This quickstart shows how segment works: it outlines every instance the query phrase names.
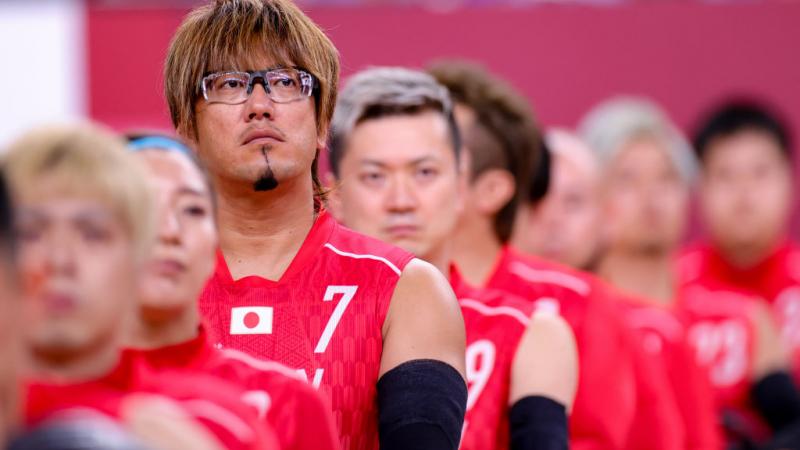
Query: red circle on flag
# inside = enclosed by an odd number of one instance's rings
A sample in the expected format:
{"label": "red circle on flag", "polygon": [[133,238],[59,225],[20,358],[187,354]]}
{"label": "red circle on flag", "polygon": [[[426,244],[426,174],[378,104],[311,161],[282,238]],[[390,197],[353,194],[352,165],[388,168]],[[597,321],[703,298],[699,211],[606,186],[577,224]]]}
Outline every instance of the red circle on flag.
{"label": "red circle on flag", "polygon": [[260,321],[260,316],[256,313],[251,311],[246,314],[243,320],[245,327],[251,329],[257,327]]}

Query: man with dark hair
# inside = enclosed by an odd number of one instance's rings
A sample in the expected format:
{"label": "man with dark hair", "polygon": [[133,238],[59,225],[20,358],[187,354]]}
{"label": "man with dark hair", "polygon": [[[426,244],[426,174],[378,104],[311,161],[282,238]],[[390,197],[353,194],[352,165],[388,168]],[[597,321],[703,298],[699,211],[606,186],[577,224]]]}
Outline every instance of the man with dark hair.
{"label": "man with dark hair", "polygon": [[695,135],[694,141],[701,168],[699,190],[701,216],[708,235],[707,241],[688,247],[680,258],[681,279],[687,283],[706,280],[728,285],[766,299],[771,305],[780,326],[782,337],[793,354],[795,380],[800,379],[800,273],[797,269],[800,258],[800,247],[789,238],[788,227],[793,201],[794,180],[791,142],[788,130],[777,115],[757,102],[737,100],[726,103],[711,111],[703,120]]}
{"label": "man with dark hair", "polygon": [[[577,449],[602,448],[624,448],[633,423],[637,392],[633,348],[628,330],[623,327],[614,308],[593,280],[568,268],[522,256],[508,245],[520,199],[527,195],[533,162],[538,159],[540,136],[532,114],[520,95],[503,81],[468,63],[450,62],[436,65],[428,70],[438,81],[449,89],[455,103],[455,115],[464,138],[464,145],[474,163],[469,175],[465,208],[454,237],[453,256],[466,281],[475,286],[502,290],[527,299],[538,307],[559,311],[572,327],[577,339],[581,374],[573,413],[570,419],[570,438],[572,447]],[[615,348],[615,358],[608,358],[607,348]],[[613,415],[608,414],[609,404],[615,405]],[[611,377],[616,381],[611,386],[607,382]]]}
{"label": "man with dark hair", "polygon": [[169,49],[165,71],[165,91],[175,127],[208,169],[216,190],[220,248],[216,270],[200,299],[200,309],[214,343],[285,364],[301,372],[330,399],[344,449],[363,450],[381,448],[455,449],[458,445],[466,402],[464,374],[464,327],[456,299],[446,280],[436,268],[407,252],[341,227],[322,207],[316,168],[318,154],[325,146],[335,101],[339,67],[337,50],[321,29],[289,0],[219,0],[194,9],[178,28]]}

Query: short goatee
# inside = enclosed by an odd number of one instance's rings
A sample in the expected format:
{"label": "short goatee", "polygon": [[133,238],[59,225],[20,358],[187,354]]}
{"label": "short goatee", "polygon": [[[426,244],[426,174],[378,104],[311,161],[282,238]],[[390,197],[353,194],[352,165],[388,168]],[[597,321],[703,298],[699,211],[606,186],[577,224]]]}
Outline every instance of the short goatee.
{"label": "short goatee", "polygon": [[260,192],[273,190],[278,187],[278,182],[273,173],[268,156],[269,146],[262,146],[262,151],[267,167],[263,174],[254,182],[253,187],[256,192]]}

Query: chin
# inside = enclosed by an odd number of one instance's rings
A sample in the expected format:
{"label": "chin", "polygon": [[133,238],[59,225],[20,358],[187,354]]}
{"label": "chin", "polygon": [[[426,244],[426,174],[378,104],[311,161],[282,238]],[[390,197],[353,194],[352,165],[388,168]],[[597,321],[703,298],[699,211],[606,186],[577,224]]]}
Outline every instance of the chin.
{"label": "chin", "polygon": [[140,309],[141,318],[146,322],[163,322],[175,320],[176,317],[185,309],[190,306],[181,301],[171,298],[163,299],[153,300],[141,304]]}
{"label": "chin", "polygon": [[47,355],[53,358],[64,357],[77,353],[89,345],[90,340],[86,333],[76,330],[56,327],[45,330],[30,337],[31,347],[39,354]]}
{"label": "chin", "polygon": [[425,253],[425,247],[413,240],[405,238],[398,239],[388,239],[384,241],[402,249],[417,256],[419,256]]}

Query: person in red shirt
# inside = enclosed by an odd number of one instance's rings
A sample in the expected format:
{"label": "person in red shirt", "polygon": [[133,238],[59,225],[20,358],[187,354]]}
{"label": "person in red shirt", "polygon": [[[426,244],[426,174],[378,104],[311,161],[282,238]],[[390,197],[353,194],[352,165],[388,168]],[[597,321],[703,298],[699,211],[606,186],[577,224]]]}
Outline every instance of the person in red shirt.
{"label": "person in red shirt", "polygon": [[[480,449],[567,448],[566,411],[570,408],[577,380],[577,372],[574,342],[568,326],[558,316],[530,315],[532,309],[529,303],[500,292],[472,288],[460,276],[451,262],[452,235],[463,201],[459,188],[466,176],[450,99],[446,89],[425,73],[402,68],[374,68],[355,74],[342,92],[334,115],[331,154],[332,173],[330,207],[337,219],[356,230],[402,247],[431,263],[448,276],[460,303],[467,333],[466,365],[469,393],[461,449]],[[541,402],[553,406],[541,408]],[[553,415],[561,415],[556,422]]]}
{"label": "person in red shirt", "polygon": [[[515,233],[514,243],[527,252],[547,257],[576,268],[588,270],[601,261],[606,248],[602,238],[603,212],[602,205],[601,170],[591,150],[577,137],[564,130],[551,130],[546,137],[547,147],[550,151],[550,173],[552,182],[545,198],[532,200],[521,214],[526,220]],[[664,378],[672,401],[681,420],[680,425],[685,431],[685,439],[682,448],[707,449],[719,448],[721,444],[716,422],[712,393],[705,374],[697,365],[688,344],[684,320],[670,306],[658,305],[643,297],[611,291],[615,301],[620,307],[626,321],[638,334],[646,354],[650,355],[656,372],[653,376]],[[640,435],[633,440],[633,446],[646,441],[647,437]]]}
{"label": "person in red shirt", "polygon": [[779,323],[784,341],[793,355],[795,380],[800,379],[800,259],[800,248],[788,235],[789,218],[791,213],[794,187],[792,144],[786,127],[777,113],[756,102],[739,100],[721,104],[706,115],[695,133],[695,148],[701,164],[699,191],[701,216],[708,238],[687,247],[680,258],[680,276],[684,282],[712,281],[762,297],[770,303]]}
{"label": "person in red shirt", "polygon": [[[758,381],[785,364],[785,355],[775,337],[775,327],[768,318],[763,302],[750,298],[733,301],[734,295],[715,292],[717,288],[708,284],[702,297],[678,284],[674,258],[686,228],[690,189],[695,167],[693,155],[688,144],[660,108],[645,99],[624,97],[612,99],[599,105],[588,114],[581,127],[582,132],[598,159],[601,170],[602,209],[605,217],[614,217],[613,221],[603,222],[603,252],[595,268],[601,276],[634,298],[643,299],[666,310],[675,309],[689,322],[685,337],[693,348],[696,362],[709,371],[716,393],[718,410],[731,443],[739,440],[736,424],[730,422],[731,413],[755,416],[748,394],[752,385],[758,391]],[[684,382],[692,378],[687,375],[674,380],[680,384],[678,403],[691,405],[695,411],[703,397],[691,395]],[[733,360],[710,357],[716,351],[714,342],[729,344],[732,352],[742,356],[731,366],[725,366]],[[734,367],[741,367],[736,380],[730,379],[723,383],[713,374]],[[738,384],[741,394],[733,401],[726,393],[732,384]],[[715,333],[718,327],[736,323],[735,331]],[[686,366],[677,361],[673,366]]]}
{"label": "person in red shirt", "polygon": [[220,243],[216,270],[198,303],[213,343],[300,370],[330,399],[343,448],[359,450],[406,448],[454,449],[458,445],[467,394],[464,372],[464,331],[457,302],[444,276],[431,265],[398,248],[340,227],[322,207],[322,192],[316,172],[319,152],[324,149],[337,92],[339,65],[337,50],[323,32],[290,0],[222,0],[200,6],[186,16],[172,40],[165,63],[165,93],[175,129],[205,165],[215,186]]}
{"label": "person in red shirt", "polygon": [[155,441],[155,448],[244,449],[279,449],[270,430],[258,422],[254,413],[238,399],[242,391],[217,379],[182,372],[155,374],[127,352],[119,352],[135,308],[141,266],[151,248],[152,203],[143,168],[125,149],[122,141],[109,133],[88,125],[35,129],[11,145],[3,160],[16,201],[19,242],[19,267],[25,298],[21,319],[29,369],[24,385],[26,425],[35,426],[69,413],[89,409],[117,420],[146,441]]}
{"label": "person in red shirt", "polygon": [[[531,135],[522,128],[507,127],[519,119],[513,116],[493,120],[487,112],[493,109],[494,84],[501,81],[489,81],[480,69],[468,64],[450,62],[438,65],[428,71],[449,89],[455,102],[455,112],[472,165],[467,191],[465,210],[457,226],[453,251],[454,259],[466,280],[472,285],[497,289],[525,298],[543,307],[559,311],[571,326],[577,339],[581,372],[573,413],[570,418],[570,437],[572,447],[578,449],[609,448],[623,448],[633,423],[638,389],[644,389],[636,375],[636,365],[644,362],[634,345],[629,331],[623,324],[613,306],[587,276],[557,264],[524,256],[508,245],[514,225],[518,205],[529,183],[524,174],[533,166],[539,139],[537,134]],[[609,348],[615,348],[615,358],[608,358]],[[608,413],[608,404],[615,405],[614,415]],[[610,378],[617,380],[611,385],[606,381]]]}
{"label": "person in red shirt", "polygon": [[[214,374],[246,389],[243,400],[252,404],[276,432],[283,450],[338,449],[339,445],[329,407],[317,392],[303,380],[298,379],[299,374],[279,363],[259,360],[231,349],[221,350],[213,347],[201,323],[196,303],[200,293],[214,269],[217,235],[213,214],[212,189],[203,171],[189,149],[177,140],[158,135],[140,135],[129,138],[128,148],[136,153],[147,169],[147,180],[154,188],[158,215],[156,243],[142,283],[139,313],[129,342],[136,348],[142,349],[138,354],[157,370],[184,369]],[[315,433],[309,433],[303,429],[303,424],[315,424]]]}
{"label": "person in red shirt", "polygon": [[2,447],[17,430],[19,425],[19,403],[18,380],[20,376],[20,366],[22,362],[21,333],[20,323],[16,319],[19,315],[20,286],[17,265],[16,237],[14,230],[14,210],[5,175],[0,171],[0,358],[3,362],[0,366],[0,447]]}

